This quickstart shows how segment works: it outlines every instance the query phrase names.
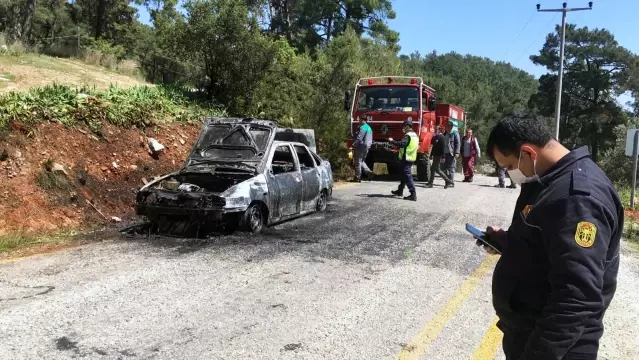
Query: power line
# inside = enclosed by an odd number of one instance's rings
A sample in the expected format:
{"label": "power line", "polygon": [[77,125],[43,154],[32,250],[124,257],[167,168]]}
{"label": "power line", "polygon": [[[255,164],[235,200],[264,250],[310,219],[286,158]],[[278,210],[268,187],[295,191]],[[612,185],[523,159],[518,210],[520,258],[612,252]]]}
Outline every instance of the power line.
{"label": "power line", "polygon": [[[513,66],[516,66],[524,55],[526,55],[531,47],[538,42],[538,38],[536,37],[535,36],[535,40],[533,40],[523,53],[520,56],[513,64]],[[557,18],[558,14],[555,14],[555,15],[543,28],[542,32],[545,33],[548,31],[546,30],[551,23],[553,23],[556,18]]]}
{"label": "power line", "polygon": [[513,45],[526,28],[535,14],[535,12],[533,12],[522,28],[517,35],[510,45],[507,48],[507,49],[502,58],[506,61],[506,57]]}

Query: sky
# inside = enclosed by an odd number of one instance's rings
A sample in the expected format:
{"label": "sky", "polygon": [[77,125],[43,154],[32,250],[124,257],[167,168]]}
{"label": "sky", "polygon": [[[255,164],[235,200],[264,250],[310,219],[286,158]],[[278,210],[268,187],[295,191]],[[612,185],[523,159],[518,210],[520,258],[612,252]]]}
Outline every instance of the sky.
{"label": "sky", "polygon": [[[470,54],[489,58],[495,61],[505,61],[538,77],[546,72],[546,68],[535,66],[528,57],[539,52],[548,33],[553,32],[554,26],[561,23],[561,13],[536,12],[536,4],[540,3],[542,9],[561,8],[563,0],[393,0],[392,4],[397,17],[389,22],[389,26],[400,33],[401,54],[409,54],[415,51],[426,54],[436,50],[439,54],[454,51],[461,54]],[[625,47],[634,53],[639,53],[639,0],[594,0],[592,10],[569,12],[567,16],[567,22],[590,28],[605,28],[612,32],[620,45]],[[582,0],[567,1],[569,8],[588,7],[588,1]],[[145,22],[149,21],[148,12],[141,8],[139,20]],[[632,99],[624,95],[620,100],[622,104]]]}
{"label": "sky", "polygon": [[[393,0],[393,7],[397,14],[396,19],[389,21],[389,26],[400,33],[401,54],[409,54],[416,49],[423,54],[436,50],[440,53],[454,52],[486,57],[496,61],[505,61],[538,77],[546,72],[545,68],[536,66],[529,60],[529,56],[538,53],[544,43],[547,34],[553,32],[554,26],[561,23],[561,13],[536,12],[536,3],[541,4],[541,9],[562,8],[562,0],[459,0],[455,1],[415,0]],[[639,53],[639,23],[637,19],[639,12],[639,0],[594,0],[592,10],[569,12],[567,16],[567,23],[574,23],[581,27],[596,28],[605,28],[612,32],[620,45],[625,47],[634,53]],[[588,1],[580,0],[567,1],[569,8],[588,8]]]}

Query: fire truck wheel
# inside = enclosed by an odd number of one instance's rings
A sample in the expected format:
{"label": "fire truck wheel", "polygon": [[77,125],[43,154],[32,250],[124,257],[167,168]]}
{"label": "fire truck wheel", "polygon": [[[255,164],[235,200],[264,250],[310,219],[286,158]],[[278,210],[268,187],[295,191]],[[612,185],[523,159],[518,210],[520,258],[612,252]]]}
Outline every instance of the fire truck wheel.
{"label": "fire truck wheel", "polygon": [[418,181],[428,181],[429,175],[430,160],[428,154],[426,154],[420,153],[419,155],[418,153],[417,166],[417,175]]}

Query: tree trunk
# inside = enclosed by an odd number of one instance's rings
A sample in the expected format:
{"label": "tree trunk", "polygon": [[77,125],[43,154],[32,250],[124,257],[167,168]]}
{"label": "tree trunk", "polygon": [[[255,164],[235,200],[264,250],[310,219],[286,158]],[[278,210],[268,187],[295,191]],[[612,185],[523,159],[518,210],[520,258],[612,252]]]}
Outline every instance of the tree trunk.
{"label": "tree trunk", "polygon": [[287,40],[290,42],[292,37],[291,28],[292,28],[291,17],[291,1],[289,0],[284,0],[282,1],[283,9],[281,9],[283,17],[284,29],[286,36]]}
{"label": "tree trunk", "polygon": [[24,18],[23,23],[23,28],[22,37],[25,42],[28,42],[30,39],[32,24],[36,6],[36,0],[26,0],[26,9]]}
{"label": "tree trunk", "polygon": [[97,12],[96,13],[95,35],[95,39],[99,39],[102,35],[105,24],[106,12],[106,1],[108,0],[98,0]]}
{"label": "tree trunk", "polygon": [[270,29],[271,33],[275,33],[277,29],[277,20],[275,20],[277,16],[276,1],[278,0],[270,0],[268,6],[269,10],[270,24]]}

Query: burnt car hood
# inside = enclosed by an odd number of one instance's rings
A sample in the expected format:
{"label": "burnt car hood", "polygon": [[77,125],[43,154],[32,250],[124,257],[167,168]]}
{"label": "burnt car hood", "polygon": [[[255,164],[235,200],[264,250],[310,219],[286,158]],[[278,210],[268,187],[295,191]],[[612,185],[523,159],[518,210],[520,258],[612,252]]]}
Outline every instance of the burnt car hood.
{"label": "burnt car hood", "polygon": [[218,168],[227,170],[232,169],[260,171],[264,165],[266,157],[274,140],[277,126],[277,121],[248,118],[227,118],[214,117],[205,119],[198,137],[185,162],[183,172],[187,167],[189,171],[214,171]]}
{"label": "burnt car hood", "polygon": [[268,153],[274,141],[287,141],[303,143],[314,152],[316,152],[315,134],[313,129],[301,129],[279,128],[276,121],[270,120],[250,118],[227,118],[214,117],[206,119],[202,126],[199,136],[185,162],[183,171],[212,172],[220,171],[247,170],[261,172],[265,164]]}

